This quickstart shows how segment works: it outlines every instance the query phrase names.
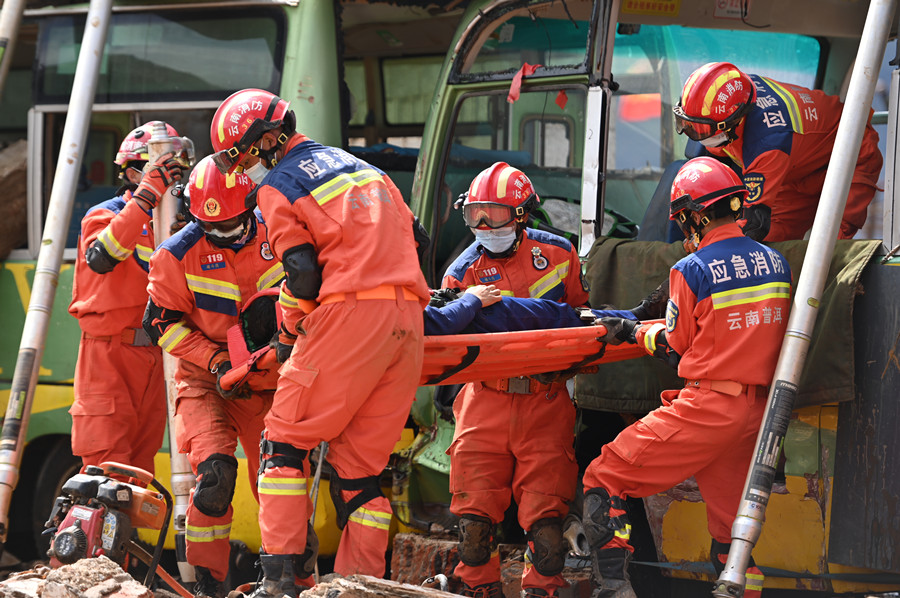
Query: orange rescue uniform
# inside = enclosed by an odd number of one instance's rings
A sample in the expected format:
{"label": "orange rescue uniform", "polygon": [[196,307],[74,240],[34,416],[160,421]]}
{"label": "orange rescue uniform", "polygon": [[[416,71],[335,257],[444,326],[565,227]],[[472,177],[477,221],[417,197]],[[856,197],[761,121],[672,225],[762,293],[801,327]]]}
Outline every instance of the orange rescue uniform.
{"label": "orange rescue uniform", "polygon": [[[282,367],[272,409],[266,417],[265,442],[292,446],[291,450],[310,451],[323,440],[331,443],[327,459],[338,474],[330,480],[333,489],[342,483],[341,497],[345,502],[362,495],[350,505],[334,566],[336,573],[383,576],[391,511],[389,502],[379,491],[377,477],[383,471],[410,411],[423,359],[423,309],[430,295],[420,270],[413,235],[413,216],[396,187],[383,172],[339,149],[321,145],[297,133],[284,145],[284,157],[267,175],[257,194],[257,202],[269,225],[269,236],[275,254],[281,258],[294,247],[311,245],[322,273],[317,306],[309,315],[299,318],[289,292],[281,295],[288,322],[300,321],[301,335],[288,361]],[[271,554],[304,554],[310,505],[306,484],[307,466],[277,465],[278,459],[266,462],[259,479],[261,536],[264,550]],[[286,520],[302,524],[285,525]]]}
{"label": "orange rescue uniform", "polygon": [[[74,383],[75,400],[70,410],[72,417],[72,449],[74,454],[81,457],[84,465],[96,465],[106,461],[116,461],[133,465],[153,473],[154,455],[161,448],[166,421],[166,403],[161,350],[153,345],[140,325],[147,301],[148,261],[155,245],[150,217],[127,193],[90,208],[82,221],[75,266],[72,299],[68,311],[78,319],[82,331]],[[119,263],[110,271],[102,275],[91,269],[85,260],[85,252],[97,240],[109,256]]]}
{"label": "orange rescue uniform", "polygon": [[[208,240],[200,223],[194,221],[162,244],[150,259],[149,298],[162,312],[158,345],[177,358],[175,434],[180,452],[187,453],[195,474],[200,464],[214,456],[233,458],[239,438],[245,455],[252,489],[256,496],[256,473],[259,463],[258,444],[263,428],[263,417],[271,405],[273,389],[253,388],[249,398],[225,400],[216,389],[216,375],[209,371],[213,359],[227,348],[227,330],[237,323],[242,304],[259,291],[279,285],[283,278],[283,268],[269,249],[264,221],[251,216],[250,225],[255,230],[243,246],[220,247]],[[220,517],[202,512],[195,504],[196,487],[192,491],[187,516],[187,559],[192,565],[206,567],[218,581],[224,580],[228,570],[230,548],[229,539],[233,511],[230,504]]]}
{"label": "orange rescue uniform", "polygon": [[[452,493],[451,511],[456,514],[469,514],[487,518],[494,524],[501,522],[512,497],[517,502],[519,523],[527,532],[541,519],[563,517],[568,513],[567,502],[574,498],[577,469],[574,454],[575,409],[564,383],[540,384],[533,380],[515,378],[466,384],[454,402],[453,410],[456,420],[454,440],[447,453],[451,456],[450,489]],[[503,259],[490,258],[477,243],[472,243],[448,269],[441,287],[465,289],[476,285],[489,284],[497,286],[504,296],[547,299],[579,307],[588,303],[588,287],[582,276],[578,255],[569,241],[544,231],[525,229],[520,245],[510,257]],[[454,573],[471,587],[500,581],[500,555],[495,551],[486,565],[476,566],[458,563]],[[566,585],[561,575],[543,577],[527,561],[521,586],[545,589],[549,592]]]}
{"label": "orange rescue uniform", "polygon": [[[651,355],[656,351],[662,334],[671,349],[681,356],[677,374],[687,381],[683,389],[662,391],[662,406],[621,432],[588,467],[584,475],[584,491],[603,487],[611,497],[645,497],[669,488],[693,476],[706,503],[709,533],[715,541],[727,545],[731,539],[731,526],[736,515],[768,394],[766,386],[771,383],[786,327],[790,302],[791,274],[786,260],[776,251],[745,237],[736,223],[715,228],[704,236],[697,251],[678,262],[670,272],[670,295],[664,332],[661,324],[637,330],[637,340]],[[607,547],[629,549],[630,526],[616,530]],[[758,571],[748,574],[747,592],[761,590],[762,578]],[[614,518],[624,512],[614,508],[611,513]]]}
{"label": "orange rescue uniform", "polygon": [[[834,144],[843,106],[838,98],[820,91],[783,83],[756,75],[749,75],[757,90],[756,104],[736,129],[737,140],[720,148],[706,148],[710,153],[718,157],[728,157],[742,169],[742,179],[750,193],[744,205],[764,204],[771,208],[771,225],[765,241],[770,242],[801,238],[812,225]],[[865,223],[868,206],[874,196],[882,164],[882,156],[878,147],[878,135],[869,121],[865,130],[840,228],[839,238],[851,238]]]}

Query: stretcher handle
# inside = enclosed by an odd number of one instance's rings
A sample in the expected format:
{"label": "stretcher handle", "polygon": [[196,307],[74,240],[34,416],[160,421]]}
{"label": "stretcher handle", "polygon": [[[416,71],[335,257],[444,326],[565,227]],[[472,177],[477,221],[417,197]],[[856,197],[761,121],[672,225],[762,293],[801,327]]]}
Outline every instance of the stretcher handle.
{"label": "stretcher handle", "polygon": [[243,364],[233,367],[224,374],[218,383],[222,389],[228,391],[238,386],[246,380],[252,372],[269,370],[278,365],[274,349],[269,347],[265,352],[254,358],[252,358]]}

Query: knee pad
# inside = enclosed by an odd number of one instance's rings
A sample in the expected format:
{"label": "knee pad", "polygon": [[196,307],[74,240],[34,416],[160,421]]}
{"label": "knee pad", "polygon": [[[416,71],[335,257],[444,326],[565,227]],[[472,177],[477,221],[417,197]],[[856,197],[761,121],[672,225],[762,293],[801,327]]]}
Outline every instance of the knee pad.
{"label": "knee pad", "polygon": [[492,554],[497,548],[497,543],[494,534],[494,525],[488,518],[470,514],[463,514],[459,521],[459,539],[458,550],[460,561],[465,565],[474,567],[483,565],[489,562]]}
{"label": "knee pad", "polygon": [[[376,498],[384,496],[381,490],[378,476],[371,476],[359,478],[342,478],[332,469],[330,480],[330,495],[336,511],[338,527],[343,530],[349,520],[350,515],[366,503]],[[348,501],[343,500],[342,491],[358,491],[360,492]]]}
{"label": "knee pad", "polygon": [[303,555],[296,554],[292,555],[292,565],[294,575],[298,578],[304,579],[314,575],[316,563],[318,558],[319,544],[318,539],[312,524],[307,521],[307,534],[306,545]]}
{"label": "knee pad", "polygon": [[563,570],[568,547],[562,532],[562,518],[545,518],[537,521],[533,524],[526,536],[528,547],[526,551],[526,559],[530,560],[534,568],[539,574],[549,577],[559,575]]}
{"label": "knee pad", "polygon": [[225,515],[231,503],[234,494],[237,474],[237,462],[234,456],[215,453],[202,462],[197,466],[198,479],[193,496],[193,505],[202,513],[211,517],[221,517]]}
{"label": "knee pad", "polygon": [[625,510],[624,500],[617,496],[611,497],[605,488],[594,488],[585,493],[582,522],[586,538],[592,550],[599,550],[615,537],[617,531],[626,531],[631,524],[626,514],[612,517],[609,510],[613,507],[620,510]]}

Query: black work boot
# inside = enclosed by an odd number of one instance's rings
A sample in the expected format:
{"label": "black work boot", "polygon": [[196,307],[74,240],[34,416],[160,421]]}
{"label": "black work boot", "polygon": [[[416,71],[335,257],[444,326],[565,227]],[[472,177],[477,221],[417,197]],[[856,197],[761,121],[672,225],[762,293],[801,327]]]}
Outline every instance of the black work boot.
{"label": "black work boot", "polygon": [[224,598],[225,592],[224,583],[217,580],[206,567],[195,567],[196,577],[196,581],[193,587],[193,593],[196,598]]}
{"label": "black work boot", "polygon": [[636,598],[636,595],[630,583],[628,572],[628,564],[631,559],[631,552],[625,548],[607,548],[592,552],[592,567],[596,585],[591,594],[591,598]]}
{"label": "black work boot", "polygon": [[467,597],[480,598],[504,598],[501,581],[478,585],[473,587],[464,584],[462,589],[460,595]]}
{"label": "black work boot", "polygon": [[666,310],[669,297],[669,281],[668,278],[653,291],[641,301],[639,305],[631,310],[637,319],[642,321],[645,320],[660,319],[665,317]]}
{"label": "black work boot", "polygon": [[296,586],[293,568],[293,560],[296,555],[288,554],[260,554],[260,562],[263,578],[254,591],[249,594],[249,598],[279,598],[286,596],[293,598],[298,598],[298,590]]}

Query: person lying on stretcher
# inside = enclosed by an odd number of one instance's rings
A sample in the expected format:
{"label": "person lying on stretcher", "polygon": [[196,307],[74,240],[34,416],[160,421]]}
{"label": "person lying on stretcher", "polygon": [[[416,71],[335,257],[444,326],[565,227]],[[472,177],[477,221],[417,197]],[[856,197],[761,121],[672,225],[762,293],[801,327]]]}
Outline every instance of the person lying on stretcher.
{"label": "person lying on stretcher", "polygon": [[573,308],[566,304],[538,298],[520,298],[501,295],[501,291],[494,285],[477,285],[462,291],[458,289],[441,289],[432,291],[432,299],[424,311],[425,336],[435,336],[465,333],[469,334],[577,327],[593,324],[596,319],[603,317],[620,317],[632,320],[641,319],[631,310]]}

